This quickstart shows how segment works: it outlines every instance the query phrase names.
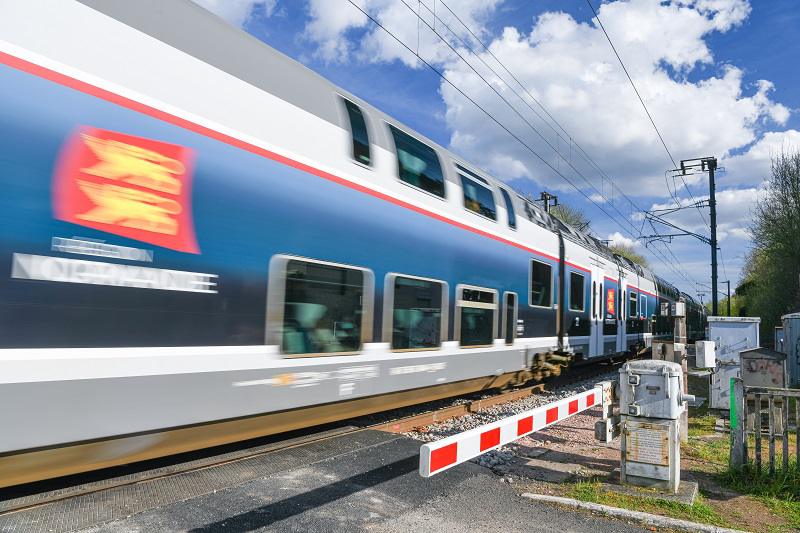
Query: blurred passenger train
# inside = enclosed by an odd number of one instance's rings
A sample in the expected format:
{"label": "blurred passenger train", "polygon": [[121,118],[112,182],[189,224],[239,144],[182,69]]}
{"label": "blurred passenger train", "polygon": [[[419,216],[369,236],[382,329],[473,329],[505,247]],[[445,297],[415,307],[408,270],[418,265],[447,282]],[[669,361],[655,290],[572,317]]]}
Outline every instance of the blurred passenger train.
{"label": "blurred passenger train", "polygon": [[[206,447],[482,389],[519,384],[560,372],[569,363],[586,363],[641,350],[653,336],[671,334],[655,316],[660,302],[678,300],[680,292],[645,268],[613,254],[603,243],[556,220],[504,183],[189,1],[125,0],[0,1],[0,404],[0,487]],[[702,309],[693,306],[697,325],[702,325]]]}

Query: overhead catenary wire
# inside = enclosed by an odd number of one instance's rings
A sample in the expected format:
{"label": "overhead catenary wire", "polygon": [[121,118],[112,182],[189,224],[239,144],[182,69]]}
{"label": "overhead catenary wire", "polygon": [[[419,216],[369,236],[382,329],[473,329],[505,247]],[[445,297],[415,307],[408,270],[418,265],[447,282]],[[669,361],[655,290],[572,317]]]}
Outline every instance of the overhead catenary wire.
{"label": "overhead catenary wire", "polygon": [[[585,159],[588,162],[611,183],[613,197],[613,189],[616,188],[619,192],[625,198],[640,211],[641,210],[622,190],[618,188],[614,182],[605,172],[574,139],[573,137],[534,95],[530,91],[520,80],[517,76],[513,74],[484,41],[442,0],[439,1],[451,14],[498,64],[520,87],[532,101],[536,103],[553,123],[563,132],[570,144],[570,147],[575,146]],[[556,128],[546,121],[542,119],[559,137],[560,135]],[[510,84],[503,80],[506,85],[510,88]],[[503,78],[496,73],[501,80]]]}
{"label": "overhead catenary wire", "polygon": [[[610,184],[612,196],[610,200],[605,194],[590,183],[589,184],[605,201],[614,206],[613,196],[615,188],[619,195],[627,200],[637,213],[643,211],[633,200],[618,187],[614,181],[584,149],[564,127],[530,91],[520,80],[497,56],[487,45],[445,2],[441,0],[442,5],[466,30],[469,34],[486,52],[511,78],[533,102],[535,102],[550,121],[546,120],[540,113],[535,110],[527,100],[523,97],[493,68],[477,53],[454,31],[439,17],[424,4],[428,11],[434,14],[434,24],[437,19],[483,64],[507,87],[546,125],[555,133],[558,139],[562,139],[568,144],[570,151],[570,156],[568,160],[556,149],[556,153],[564,160],[571,161],[572,151],[573,146],[577,149],[581,157],[595,169]],[[444,40],[442,36],[437,33],[440,39]],[[563,137],[558,130],[559,128],[564,135]]]}
{"label": "overhead catenary wire", "polygon": [[[557,146],[554,147],[540,131],[483,76],[477,70],[459,51],[440,34],[426,21],[421,18],[405,0],[401,0],[408,10],[426,25],[440,40],[486,84],[494,94],[498,96],[508,108],[515,114],[555,152],[576,174],[580,176],[587,185],[595,191],[598,195],[607,200],[604,194],[593,185],[580,170],[577,169],[570,160],[566,159],[560,152]],[[614,205],[610,203],[611,206],[634,231],[637,227]],[[440,20],[441,23],[447,27],[450,32],[456,35],[453,31],[445,22]],[[527,104],[524,100],[513,88],[509,87],[523,102]],[[475,55],[483,62],[482,58],[473,52],[467,44],[466,48]],[[484,62],[483,63],[496,75],[498,74]],[[609,218],[613,218],[602,208],[601,209]],[[560,169],[556,168],[555,171],[562,176]],[[631,235],[635,235],[630,230],[626,230]],[[430,12],[432,11],[425,5],[426,9]]]}
{"label": "overhead catenary wire", "polygon": [[673,168],[677,168],[678,166],[653,118],[638,90],[618,52],[597,13],[591,1],[592,0],[586,0],[599,26],[610,45],[633,89],[646,114],[657,134],[667,154],[673,165]]}

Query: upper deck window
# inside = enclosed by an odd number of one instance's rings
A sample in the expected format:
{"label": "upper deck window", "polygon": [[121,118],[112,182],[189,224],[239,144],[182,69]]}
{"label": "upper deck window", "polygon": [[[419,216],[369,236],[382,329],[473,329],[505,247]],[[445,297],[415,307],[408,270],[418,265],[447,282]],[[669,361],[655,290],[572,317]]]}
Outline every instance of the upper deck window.
{"label": "upper deck window", "polygon": [[506,208],[508,220],[508,224],[511,229],[516,229],[516,218],[513,204],[511,198],[509,194],[506,190],[501,188],[500,190],[504,200]]}
{"label": "upper deck window", "polygon": [[399,178],[405,182],[437,196],[444,198],[445,194],[444,178],[438,156],[433,149],[393,126],[389,125],[394,141],[397,153]]}
{"label": "upper deck window", "polygon": [[343,99],[349,119],[352,138],[352,156],[355,161],[367,165],[371,165],[371,158],[369,137],[364,116],[360,108],[355,104],[349,100]]}
{"label": "upper deck window", "polygon": [[459,173],[467,175],[469,177],[473,178],[486,184],[489,182],[484,178],[459,164],[455,164],[456,167]]}
{"label": "upper deck window", "polygon": [[464,204],[465,208],[479,214],[496,221],[496,209],[492,192],[489,188],[463,175],[460,175],[463,190]]}

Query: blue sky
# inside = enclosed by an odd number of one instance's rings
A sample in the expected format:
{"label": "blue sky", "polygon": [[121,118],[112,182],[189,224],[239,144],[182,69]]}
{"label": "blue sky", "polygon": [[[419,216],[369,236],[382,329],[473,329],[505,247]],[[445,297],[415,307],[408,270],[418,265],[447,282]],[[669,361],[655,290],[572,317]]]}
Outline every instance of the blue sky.
{"label": "blue sky", "polygon": [[[727,171],[718,177],[721,247],[725,267],[719,278],[737,281],[750,242],[746,231],[752,208],[769,170],[769,155],[800,144],[800,68],[800,11],[795,0],[618,0],[601,3],[593,1],[676,160],[715,154]],[[359,0],[355,1],[413,47],[420,41],[420,54],[457,81],[457,85],[477,100],[532,145],[587,193],[604,192],[606,198],[592,204],[497,128],[486,127],[486,119],[428,69],[419,65],[345,0],[195,0],[211,10],[441,144],[448,147],[528,194],[548,190],[591,216],[595,235],[631,244],[649,258],[654,269],[688,293],[709,292],[700,285],[710,283],[709,248],[690,237],[646,247],[636,232],[649,233],[630,203],[616,196],[609,205],[610,184],[584,162],[575,164],[582,173],[569,175],[563,151],[561,157],[537,139],[475,75],[422,24],[418,35],[416,15],[399,0]],[[664,174],[672,165],[584,0],[446,0],[446,4],[484,41],[613,180],[617,191],[624,191],[639,208],[674,205]],[[437,1],[440,24],[449,24],[477,50],[479,46]],[[697,211],[684,211],[680,222],[695,232],[709,232]],[[698,175],[686,180],[697,199],[707,193],[707,182]],[[407,1],[414,8],[433,7],[437,0]],[[679,183],[678,201],[688,201],[688,195]],[[481,70],[479,62],[461,46],[460,50]],[[616,222],[604,215],[598,206],[615,215]],[[547,131],[547,122],[533,123],[542,131]],[[507,86],[501,91],[513,101]]]}

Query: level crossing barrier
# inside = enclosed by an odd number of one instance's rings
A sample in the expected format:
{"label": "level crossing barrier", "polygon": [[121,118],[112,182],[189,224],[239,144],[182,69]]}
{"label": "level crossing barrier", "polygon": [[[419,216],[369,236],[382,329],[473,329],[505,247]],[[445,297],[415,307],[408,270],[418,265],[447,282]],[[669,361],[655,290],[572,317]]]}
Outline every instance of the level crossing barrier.
{"label": "level crossing barrier", "polygon": [[574,415],[598,405],[603,405],[603,416],[610,412],[613,390],[612,381],[597,383],[594,388],[542,406],[442,439],[424,444],[420,447],[420,459],[419,474],[425,478],[435,475],[489,451],[510,443],[520,438],[562,421]]}

